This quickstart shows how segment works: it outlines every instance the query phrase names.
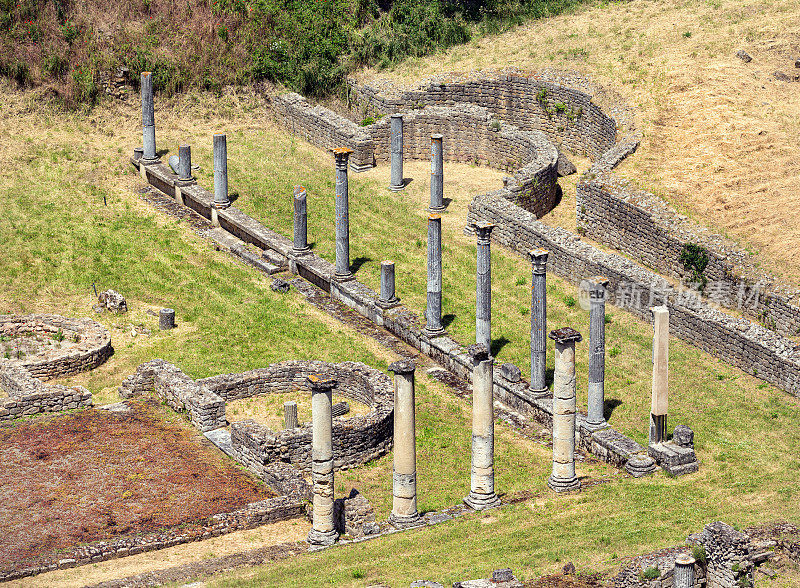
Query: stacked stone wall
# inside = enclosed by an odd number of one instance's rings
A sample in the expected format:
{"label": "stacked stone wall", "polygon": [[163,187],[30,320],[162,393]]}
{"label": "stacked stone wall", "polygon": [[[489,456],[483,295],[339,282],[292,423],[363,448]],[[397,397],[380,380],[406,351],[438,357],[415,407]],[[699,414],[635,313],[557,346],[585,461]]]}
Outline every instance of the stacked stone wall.
{"label": "stacked stone wall", "polygon": [[92,396],[90,392],[81,386],[70,387],[45,384],[36,379],[23,367],[7,363],[0,366],[0,387],[8,394],[8,398],[0,398],[0,421],[6,421],[25,416],[29,416],[41,413],[49,413],[92,406]]}
{"label": "stacked stone wall", "polygon": [[546,134],[552,142],[571,152],[596,159],[615,145],[618,124],[633,127],[633,118],[624,106],[617,106],[608,113],[593,100],[594,94],[602,90],[578,74],[548,70],[536,73],[516,71],[505,73],[481,72],[469,74],[465,79],[434,79],[414,89],[400,89],[383,82],[380,87],[349,80],[349,106],[354,118],[372,117],[407,111],[426,106],[453,106],[459,104],[472,104],[483,107],[498,118],[525,131],[540,131]]}
{"label": "stacked stone wall", "polygon": [[667,276],[687,281],[692,279],[679,259],[686,244],[700,245],[707,254],[708,264],[703,274],[711,285],[704,292],[720,305],[741,311],[783,334],[793,336],[800,333],[800,290],[791,290],[757,268],[750,260],[750,256],[731,241],[712,233],[681,216],[655,195],[634,188],[627,182],[612,174],[592,169],[582,178],[577,187],[576,210],[578,231],[597,241],[606,244]]}
{"label": "stacked stone wall", "polygon": [[[391,381],[386,375],[361,363],[351,362],[332,364],[316,361],[288,361],[242,374],[220,376],[200,381],[231,399],[263,394],[307,389],[307,375],[323,374],[337,380],[336,392],[371,407],[369,414],[350,417],[335,417],[333,423],[334,466],[338,469],[349,469],[384,455],[392,447],[393,421],[393,389]],[[270,463],[286,462],[310,472],[312,427],[310,422],[296,428],[277,431],[251,420],[245,420],[231,424],[231,440],[234,450],[244,465],[260,476]]]}
{"label": "stacked stone wall", "polygon": [[664,304],[670,309],[670,333],[760,378],[796,395],[800,395],[800,354],[793,342],[753,322],[723,313],[697,300],[688,299],[683,303],[678,300],[678,294],[662,277],[622,257],[602,252],[565,230],[544,225],[529,213],[513,205],[496,193],[476,197],[470,205],[468,222],[486,221],[497,224],[492,234],[493,240],[525,256],[530,249],[541,248],[549,250],[548,270],[576,284],[588,276],[603,275],[609,278],[609,301],[628,310],[643,320],[651,320],[649,307]]}
{"label": "stacked stone wall", "polygon": [[32,314],[30,315],[0,315],[0,336],[11,337],[30,335],[51,338],[60,331],[66,341],[71,341],[73,336],[79,337],[79,342],[63,350],[57,347],[47,349],[43,354],[32,355],[23,359],[8,359],[0,361],[24,367],[29,373],[40,380],[45,381],[69,376],[93,369],[105,362],[113,353],[110,335],[102,325],[88,318],[76,319],[50,314]]}

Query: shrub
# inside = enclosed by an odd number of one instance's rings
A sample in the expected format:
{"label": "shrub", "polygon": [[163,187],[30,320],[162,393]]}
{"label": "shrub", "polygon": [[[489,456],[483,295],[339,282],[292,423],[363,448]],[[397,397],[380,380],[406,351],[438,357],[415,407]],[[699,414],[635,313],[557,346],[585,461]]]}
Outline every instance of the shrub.
{"label": "shrub", "polygon": [[69,68],[69,63],[64,56],[54,54],[44,58],[42,66],[43,72],[48,75],[56,77],[60,77],[66,74]]}
{"label": "shrub", "polygon": [[71,75],[72,79],[73,99],[76,103],[83,103],[94,104],[98,95],[98,87],[96,82],[94,69],[88,64],[82,64],[73,70]]}
{"label": "shrub", "polygon": [[698,563],[702,565],[706,564],[707,558],[707,553],[703,545],[692,546],[692,556],[696,561]]}
{"label": "shrub", "polygon": [[374,124],[375,120],[372,116],[367,116],[360,122],[361,126],[368,126]]}
{"label": "shrub", "polygon": [[697,283],[700,291],[702,291],[707,283],[707,279],[703,273],[707,266],[709,260],[707,251],[702,246],[691,243],[685,243],[680,253],[679,260],[683,267],[689,274],[689,280],[694,283]]}
{"label": "shrub", "polygon": [[62,329],[59,328],[57,332],[52,335],[53,340],[60,342],[64,340],[65,336],[62,330]]}
{"label": "shrub", "polygon": [[661,574],[659,568],[654,566],[651,566],[641,572],[641,578],[647,580],[651,580],[659,578]]}
{"label": "shrub", "polygon": [[61,33],[64,39],[67,43],[72,44],[78,36],[79,30],[75,23],[71,21],[66,21],[61,27]]}

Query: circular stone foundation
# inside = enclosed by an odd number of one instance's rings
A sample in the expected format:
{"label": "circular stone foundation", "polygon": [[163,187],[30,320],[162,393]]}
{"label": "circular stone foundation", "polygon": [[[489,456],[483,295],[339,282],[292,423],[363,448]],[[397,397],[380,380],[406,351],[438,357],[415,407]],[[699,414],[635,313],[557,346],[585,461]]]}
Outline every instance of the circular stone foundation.
{"label": "circular stone foundation", "polygon": [[[334,464],[337,469],[346,469],[357,466],[384,455],[392,446],[393,424],[393,383],[387,375],[362,363],[353,362],[331,363],[316,361],[287,361],[239,374],[228,374],[196,381],[201,385],[228,401],[266,394],[279,394],[286,399],[294,399],[310,392],[307,376],[318,375],[338,381],[333,394],[369,406],[369,413],[333,418],[333,436]],[[312,424],[306,423],[292,429],[274,430],[251,419],[235,422],[231,426],[231,439],[234,450],[244,465],[256,471],[275,461],[289,462],[305,470],[310,470]]]}
{"label": "circular stone foundation", "polygon": [[0,364],[23,368],[36,378],[45,381],[68,376],[93,369],[105,362],[113,352],[110,335],[102,325],[88,318],[75,319],[49,314],[33,314],[31,315],[0,315]]}

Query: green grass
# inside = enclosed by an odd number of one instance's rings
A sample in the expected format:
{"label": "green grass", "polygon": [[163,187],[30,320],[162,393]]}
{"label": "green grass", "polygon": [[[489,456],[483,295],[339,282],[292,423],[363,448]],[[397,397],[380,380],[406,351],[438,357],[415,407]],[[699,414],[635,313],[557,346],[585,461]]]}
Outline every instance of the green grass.
{"label": "green grass", "polygon": [[[96,315],[105,325],[140,323],[153,333],[130,338],[124,329],[112,330],[116,355],[97,371],[74,379],[110,401],[115,387],[141,362],[158,356],[174,362],[196,377],[242,370],[289,358],[357,359],[384,370],[392,354],[313,310],[297,294],[279,295],[269,290],[269,280],[216,251],[187,227],[141,203],[134,190],[142,185],[125,158],[141,139],[136,104],[103,106],[88,114],[68,116],[5,89],[0,114],[9,124],[0,130],[1,193],[5,208],[0,223],[4,246],[0,261],[0,312],[52,311],[72,316],[92,315],[91,282],[126,294],[132,313],[120,317]],[[670,340],[670,427],[683,422],[693,427],[702,471],[689,477],[624,478],[606,464],[579,464],[579,474],[587,480],[609,480],[574,496],[554,496],[545,487],[551,455],[547,447],[519,436],[500,422],[497,427],[497,489],[504,493],[533,489],[536,498],[486,515],[474,515],[424,531],[416,531],[215,577],[212,586],[366,585],[385,580],[395,585],[425,577],[444,583],[489,575],[492,569],[509,566],[526,579],[556,569],[571,560],[582,570],[612,571],[624,557],[675,544],[716,518],[743,526],[779,518],[800,521],[797,479],[800,469],[800,401],[679,341]],[[159,146],[169,147],[188,139],[204,186],[209,187],[211,133],[228,130],[230,187],[241,195],[235,204],[286,236],[290,235],[292,185],[302,182],[309,191],[310,233],[316,252],[333,260],[333,164],[330,156],[276,129],[255,101],[245,96],[191,96],[158,104]],[[358,278],[377,289],[380,260],[390,257],[397,262],[398,293],[411,308],[421,311],[424,305],[427,163],[408,163],[406,175],[415,179],[403,193],[389,193],[387,168],[350,176],[352,256],[368,258],[357,272]],[[469,488],[470,406],[419,370],[417,393],[419,507],[426,512],[459,503]],[[607,357],[607,399],[619,402],[610,418],[612,425],[644,443],[649,403],[652,328],[609,306],[606,346],[619,352]],[[474,338],[474,239],[460,234],[470,196],[502,175],[485,169],[447,165],[445,189],[454,202],[445,216],[445,313],[455,315],[448,329],[465,344]],[[528,371],[529,263],[495,246],[493,250],[494,337],[509,340],[496,354]],[[336,474],[337,497],[356,487],[368,497],[383,519],[391,508],[391,454],[360,469]],[[588,313],[570,301],[576,289],[549,274],[549,328],[569,325],[588,333]],[[179,328],[162,334],[145,308],[176,307]],[[587,342],[578,351],[579,406],[585,406]]]}

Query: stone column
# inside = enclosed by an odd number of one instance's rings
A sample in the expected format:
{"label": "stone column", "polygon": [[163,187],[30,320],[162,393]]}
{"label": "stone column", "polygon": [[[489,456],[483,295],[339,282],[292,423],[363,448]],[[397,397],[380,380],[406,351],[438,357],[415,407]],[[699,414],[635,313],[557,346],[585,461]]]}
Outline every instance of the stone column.
{"label": "stone column", "polygon": [[575,343],[582,340],[580,333],[568,326],[550,332],[549,337],[555,341],[555,371],[553,389],[553,469],[547,485],[556,492],[561,492],[579,489],[580,483],[575,474],[576,385],[575,366]]}
{"label": "stone column", "polygon": [[394,407],[393,487],[393,505],[389,523],[396,527],[405,527],[419,524],[420,518],[417,508],[416,473],[415,424],[415,390],[414,379],[415,365],[412,360],[401,360],[390,364],[389,370],[395,372]]}
{"label": "stone column", "polygon": [[443,135],[434,133],[431,137],[431,175],[430,198],[430,212],[440,212],[444,210],[443,183]]}
{"label": "stone column", "polygon": [[294,401],[286,401],[283,406],[284,408],[284,429],[292,429],[298,427],[298,418],[297,403]]}
{"label": "stone column", "polygon": [[336,263],[335,278],[341,281],[354,278],[350,268],[349,235],[348,167],[348,161],[351,149],[344,147],[333,150],[335,158],[336,175],[335,194],[336,238]]}
{"label": "stone column", "polygon": [[426,333],[431,337],[441,335],[445,332],[441,322],[442,314],[442,261],[441,238],[441,216],[437,214],[430,214],[428,225],[427,272],[427,284]]}
{"label": "stone column", "polygon": [[168,308],[162,308],[159,312],[159,330],[169,330],[175,328],[175,313],[174,309]]}
{"label": "stone column", "polygon": [[501,505],[494,491],[494,470],[493,463],[494,441],[493,396],[493,365],[494,359],[490,356],[488,348],[481,342],[470,346],[468,350],[473,362],[472,442],[470,494],[463,500],[465,504],[475,510],[483,510]]}
{"label": "stone column", "polygon": [[654,333],[652,358],[653,364],[651,408],[649,443],[651,444],[666,441],[667,427],[668,389],[668,350],[669,328],[669,312],[666,306],[651,307],[654,318]]}
{"label": "stone column", "polygon": [[381,283],[380,296],[377,305],[383,308],[388,308],[397,305],[400,299],[396,296],[395,287],[395,265],[393,261],[383,261],[381,264]]}
{"label": "stone column", "polygon": [[141,90],[143,133],[143,155],[139,162],[146,165],[156,163],[160,161],[156,153],[156,147],[154,117],[154,104],[152,78],[151,72],[141,72]]}
{"label": "stone column", "polygon": [[673,588],[693,588],[695,579],[694,568],[695,560],[690,554],[681,554],[675,559],[674,575]]}
{"label": "stone column", "polygon": [[224,209],[230,206],[230,202],[228,194],[227,153],[226,134],[217,133],[213,135],[213,155],[214,177],[214,200],[211,207],[211,221],[213,226],[219,226],[218,213],[218,209]]}
{"label": "stone column", "polygon": [[305,188],[299,185],[295,185],[293,190],[294,216],[294,228],[293,253],[298,254],[309,251],[307,239],[307,194]]}
{"label": "stone column", "polygon": [[403,173],[403,114],[396,113],[391,115],[390,120],[390,154],[391,176],[389,189],[393,191],[399,191],[405,188]]}
{"label": "stone column", "polygon": [[313,507],[312,528],[308,537],[308,542],[313,545],[330,545],[338,539],[338,534],[334,527],[333,509],[334,505],[334,484],[332,434],[332,390],[337,384],[336,380],[323,378],[317,375],[307,377],[311,387],[312,403],[312,465]]}
{"label": "stone column", "polygon": [[178,179],[181,181],[192,181],[193,179],[191,172],[191,147],[187,144],[184,143],[179,145]]}
{"label": "stone column", "polygon": [[541,249],[529,251],[529,256],[532,263],[532,277],[531,328],[531,379],[530,383],[531,393],[543,395],[548,393],[546,382],[546,351],[547,347],[546,332],[546,267],[549,251]]}
{"label": "stone column", "polygon": [[594,431],[609,426],[604,417],[604,384],[605,362],[605,296],[609,280],[603,276],[594,276],[588,280],[588,287],[590,306],[590,326],[588,380],[588,414],[585,426]]}
{"label": "stone column", "polygon": [[491,271],[490,238],[494,225],[487,222],[479,222],[472,225],[477,237],[477,265],[476,288],[476,343],[485,345],[488,351],[491,352]]}

